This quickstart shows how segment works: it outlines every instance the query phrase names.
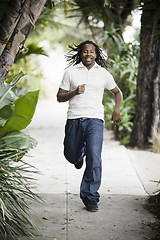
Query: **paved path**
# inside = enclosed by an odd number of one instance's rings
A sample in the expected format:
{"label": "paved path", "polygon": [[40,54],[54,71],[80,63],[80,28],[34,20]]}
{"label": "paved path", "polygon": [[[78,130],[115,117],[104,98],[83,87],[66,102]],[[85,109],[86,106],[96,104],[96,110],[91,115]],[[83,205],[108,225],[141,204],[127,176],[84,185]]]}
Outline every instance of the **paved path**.
{"label": "paved path", "polygon": [[77,170],[64,159],[63,152],[64,127],[66,119],[67,103],[60,104],[53,100],[39,101],[35,116],[31,124],[27,130],[29,134],[37,139],[39,143],[36,149],[32,150],[30,153],[33,157],[28,160],[39,169],[40,173],[37,177],[38,178],[36,191],[44,198],[45,203],[29,203],[36,213],[41,221],[38,225],[43,235],[29,238],[19,238],[19,240],[29,239],[42,240],[137,240],[148,239],[154,235],[154,232],[147,226],[146,222],[151,221],[155,221],[154,217],[145,210],[143,207],[149,192],[150,195],[156,190],[157,186],[155,182],[149,180],[159,180],[160,175],[158,169],[160,159],[160,155],[148,152],[128,150],[118,142],[113,139],[112,131],[104,131],[104,142],[102,158],[103,160],[103,171],[102,184],[100,189],[101,199],[98,212],[92,213],[86,211],[79,197],[79,187],[84,168]]}

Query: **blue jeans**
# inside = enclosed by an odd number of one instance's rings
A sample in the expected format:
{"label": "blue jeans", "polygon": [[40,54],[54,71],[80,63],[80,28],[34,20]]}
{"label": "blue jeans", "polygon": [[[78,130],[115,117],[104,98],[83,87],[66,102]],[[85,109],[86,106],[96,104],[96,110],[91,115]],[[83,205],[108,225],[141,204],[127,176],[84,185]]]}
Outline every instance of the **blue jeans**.
{"label": "blue jeans", "polygon": [[68,119],[66,123],[65,130],[64,149],[64,153],[65,157],[70,163],[74,164],[82,160],[83,157],[86,156],[86,166],[82,180],[80,188],[80,196],[83,202],[87,200],[95,201],[99,201],[100,196],[98,192],[101,182],[102,168],[101,159],[101,155],[103,139],[103,120],[94,118],[80,118],[78,119]]}

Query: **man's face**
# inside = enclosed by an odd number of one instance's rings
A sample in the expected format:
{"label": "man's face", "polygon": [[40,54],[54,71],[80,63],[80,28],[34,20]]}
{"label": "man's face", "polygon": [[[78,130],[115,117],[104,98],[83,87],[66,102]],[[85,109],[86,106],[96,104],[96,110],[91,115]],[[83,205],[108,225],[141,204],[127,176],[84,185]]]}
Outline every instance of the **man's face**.
{"label": "man's face", "polygon": [[96,53],[94,45],[90,44],[85,44],[82,51],[81,56],[83,64],[89,69],[95,64],[95,60],[97,56]]}

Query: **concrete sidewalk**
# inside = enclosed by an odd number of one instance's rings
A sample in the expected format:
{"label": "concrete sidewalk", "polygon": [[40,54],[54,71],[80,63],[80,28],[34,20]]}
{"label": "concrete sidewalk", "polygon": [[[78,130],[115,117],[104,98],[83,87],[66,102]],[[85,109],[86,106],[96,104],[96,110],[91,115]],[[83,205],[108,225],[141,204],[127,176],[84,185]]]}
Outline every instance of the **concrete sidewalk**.
{"label": "concrete sidewalk", "polygon": [[44,240],[141,240],[153,237],[154,233],[147,225],[146,222],[155,222],[154,217],[146,211],[143,207],[147,197],[157,189],[157,185],[154,181],[160,179],[159,169],[160,163],[160,154],[143,151],[137,151],[129,150],[113,139],[112,132],[105,130],[104,135],[104,143],[102,156],[103,162],[103,171],[102,184],[100,189],[101,199],[98,212],[92,213],[86,211],[79,197],[79,188],[85,165],[79,170],[76,169],[64,159],[63,152],[64,127],[66,119],[67,103],[60,104],[53,100],[39,101],[35,116],[27,131],[31,136],[36,138],[39,143],[36,149],[32,150],[30,153],[33,157],[27,160],[41,172],[38,176],[36,192],[40,194],[44,199],[45,203],[30,203],[32,208],[37,214],[41,221],[39,225],[42,235],[28,238],[17,238],[21,240],[27,239]]}

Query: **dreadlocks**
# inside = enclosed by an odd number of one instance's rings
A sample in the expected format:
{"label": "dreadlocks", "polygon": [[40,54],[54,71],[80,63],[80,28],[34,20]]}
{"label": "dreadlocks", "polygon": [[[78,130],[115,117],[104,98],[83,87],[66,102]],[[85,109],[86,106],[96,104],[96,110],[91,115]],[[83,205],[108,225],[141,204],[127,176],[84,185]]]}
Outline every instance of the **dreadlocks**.
{"label": "dreadlocks", "polygon": [[[71,45],[68,46],[70,50],[66,56],[65,56],[67,60],[68,63],[69,61],[68,67],[72,65],[75,65],[81,62],[82,61],[81,56],[84,45],[89,44],[90,44],[94,45],[96,53],[97,56],[95,60],[97,64],[101,66],[101,67],[105,67],[106,68],[107,66],[106,61],[106,57],[103,53],[101,48],[98,45],[91,41],[88,40],[83,42],[78,45],[71,46]],[[76,53],[74,55],[74,52],[78,52]]]}

